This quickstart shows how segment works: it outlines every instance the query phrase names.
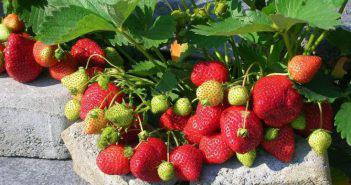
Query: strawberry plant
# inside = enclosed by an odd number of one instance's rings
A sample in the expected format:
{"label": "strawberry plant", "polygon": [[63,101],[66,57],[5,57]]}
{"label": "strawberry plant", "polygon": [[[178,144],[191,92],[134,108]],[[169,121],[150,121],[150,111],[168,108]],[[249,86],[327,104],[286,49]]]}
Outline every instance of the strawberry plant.
{"label": "strawberry plant", "polygon": [[[289,163],[295,155],[295,133],[306,137],[312,149],[319,154],[338,149],[349,150],[345,143],[340,147],[338,142],[332,142],[331,131],[334,140],[343,139],[351,146],[351,107],[350,44],[351,32],[342,27],[341,15],[346,7],[347,0],[280,0],[220,0],[208,1],[200,5],[193,0],[188,1],[182,0],[173,4],[167,1],[159,2],[155,0],[41,0],[33,2],[19,0],[3,2],[8,16],[0,26],[0,40],[7,41],[5,52],[5,68],[11,77],[21,82],[33,81],[46,66],[52,77],[58,80],[72,93],[72,99],[66,105],[65,114],[69,120],[84,119],[86,134],[101,134],[97,145],[101,150],[97,160],[98,167],[105,173],[122,175],[130,172],[136,177],[149,182],[167,181],[175,177],[181,180],[196,181],[200,176],[203,163],[220,164],[235,156],[245,166],[251,167],[261,148],[281,161]],[[337,48],[340,54],[334,58],[326,56],[322,47],[326,45]],[[157,11],[162,3],[168,10],[163,12]],[[19,55],[20,51],[29,56],[26,61]],[[21,33],[23,22],[26,26],[24,31],[33,37]],[[121,163],[117,165],[110,165],[115,162]]]}

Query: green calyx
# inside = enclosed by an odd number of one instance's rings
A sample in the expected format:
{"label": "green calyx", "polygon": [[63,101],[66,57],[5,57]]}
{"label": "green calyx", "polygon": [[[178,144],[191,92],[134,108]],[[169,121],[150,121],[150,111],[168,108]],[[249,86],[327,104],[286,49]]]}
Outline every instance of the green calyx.
{"label": "green calyx", "polygon": [[175,114],[182,116],[187,116],[192,113],[192,108],[190,100],[187,98],[181,98],[177,100],[173,107],[173,110]]}
{"label": "green calyx", "polygon": [[237,153],[236,154],[237,158],[243,165],[247,167],[251,167],[253,164],[256,157],[256,151],[254,150],[252,150],[248,152],[243,154]]}
{"label": "green calyx", "polygon": [[304,130],[306,127],[306,122],[305,117],[304,115],[300,115],[300,116],[295,119],[295,120],[291,122],[291,125],[293,129],[302,130]]}
{"label": "green calyx", "polygon": [[308,138],[308,142],[311,147],[318,155],[322,155],[326,153],[332,142],[332,138],[329,132],[323,129],[318,129],[314,131],[313,131]]}
{"label": "green calyx", "polygon": [[100,87],[104,90],[106,90],[108,88],[108,84],[110,80],[110,77],[106,75],[102,74],[98,76],[96,81],[97,81]]}
{"label": "green calyx", "polygon": [[150,135],[151,134],[147,131],[145,130],[143,131],[142,131],[138,134],[139,140],[144,141],[142,140],[147,140],[147,139]]}
{"label": "green calyx", "polygon": [[70,100],[65,104],[64,113],[66,117],[69,121],[75,121],[79,119],[80,114],[80,110],[81,106],[80,101],[76,100],[77,99],[74,99]]}
{"label": "green calyx", "polygon": [[93,118],[94,119],[98,118],[99,112],[100,109],[93,109],[89,111],[87,115],[89,118]]}
{"label": "green calyx", "polygon": [[60,61],[60,60],[64,60],[66,58],[66,54],[64,50],[62,48],[58,48],[54,51],[54,55],[56,59]]}
{"label": "green calyx", "polygon": [[264,137],[266,141],[270,141],[276,139],[278,137],[279,133],[279,129],[277,128],[272,128],[268,127],[270,128],[266,128]]}
{"label": "green calyx", "polygon": [[153,97],[151,101],[151,112],[154,114],[158,114],[163,113],[169,108],[170,104],[168,100],[167,96],[163,95],[157,95]]}
{"label": "green calyx", "polygon": [[117,143],[120,137],[120,135],[117,130],[112,127],[113,126],[109,126],[105,128],[104,128],[102,132],[98,141],[98,148],[103,149],[112,144],[113,144]]}
{"label": "green calyx", "polygon": [[249,134],[247,129],[245,128],[239,128],[237,132],[237,136],[240,137],[244,138],[248,136]]}
{"label": "green calyx", "polygon": [[130,126],[133,120],[133,113],[132,109],[129,108],[122,104],[115,104],[115,105],[109,108],[105,113],[105,115],[106,119],[114,123],[117,127],[121,127],[126,128]]}
{"label": "green calyx", "polygon": [[129,146],[125,146],[127,147],[124,147],[124,151],[123,152],[125,157],[126,157],[130,159],[133,155],[134,151],[133,153],[133,148]]}
{"label": "green calyx", "polygon": [[173,164],[169,162],[165,161],[161,163],[158,167],[157,171],[159,176],[161,180],[166,181],[168,181],[174,178],[175,171],[174,168]]}

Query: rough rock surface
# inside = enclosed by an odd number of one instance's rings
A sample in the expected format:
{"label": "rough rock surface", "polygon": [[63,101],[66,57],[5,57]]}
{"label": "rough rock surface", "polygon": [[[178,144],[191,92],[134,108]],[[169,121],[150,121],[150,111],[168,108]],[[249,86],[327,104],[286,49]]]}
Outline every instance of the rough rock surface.
{"label": "rough rock surface", "polygon": [[46,160],[42,159],[22,158],[0,157],[0,184],[3,185],[87,185],[89,184],[80,178],[73,172],[72,168],[72,164],[70,160]]}
{"label": "rough rock surface", "polygon": [[[298,138],[296,156],[291,164],[282,163],[265,153],[259,154],[254,167],[250,168],[243,167],[238,161],[234,159],[222,165],[215,165],[205,166],[202,173],[202,177],[200,181],[192,184],[268,184],[331,184],[330,180],[328,160],[325,156],[319,157],[312,151],[305,140]],[[90,183],[98,185],[123,184],[148,184],[135,178],[130,175],[126,176],[117,176],[105,175],[98,169],[95,163],[95,159],[98,153],[96,145],[97,135],[87,135],[83,134],[83,129],[84,123],[77,122],[63,132],[62,137],[72,156],[74,168],[77,174]]]}
{"label": "rough rock surface", "polygon": [[34,157],[54,159],[62,159],[69,158],[69,154],[60,137],[60,133],[70,125],[70,124],[64,116],[63,111],[64,105],[70,97],[68,92],[59,82],[52,79],[45,75],[42,76],[34,82],[25,84],[18,83],[6,75],[0,75],[0,150],[0,156],[15,156]]}

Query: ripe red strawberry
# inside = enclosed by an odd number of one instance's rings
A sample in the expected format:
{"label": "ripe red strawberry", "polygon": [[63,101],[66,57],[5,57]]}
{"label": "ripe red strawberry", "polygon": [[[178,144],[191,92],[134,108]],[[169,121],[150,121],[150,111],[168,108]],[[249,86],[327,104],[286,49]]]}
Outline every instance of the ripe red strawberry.
{"label": "ripe red strawberry", "polygon": [[[166,160],[167,152],[167,150],[163,150],[166,148],[165,144],[161,141],[155,141],[159,139],[150,139],[150,137],[148,141],[143,141],[139,144],[135,150],[135,152],[130,161],[130,168],[133,175],[138,178],[144,181],[153,182],[157,182],[161,180],[158,175],[157,170],[158,166],[162,163],[162,161]],[[161,150],[157,148],[162,148]]]}
{"label": "ripe red strawberry", "polygon": [[35,59],[37,63],[43,67],[49,67],[53,66],[58,63],[58,61],[55,57],[55,51],[57,48],[57,46],[55,45],[47,45],[42,42],[38,41],[34,44],[33,50],[33,54]]}
{"label": "ripe red strawberry", "polygon": [[204,136],[201,140],[199,145],[199,149],[202,151],[204,158],[205,162],[209,164],[220,164],[225,162],[229,159],[235,154],[231,149],[226,143],[222,137],[223,136],[219,133],[211,136]]}
{"label": "ripe red strawberry", "polygon": [[[252,150],[256,149],[262,140],[263,136],[263,129],[262,125],[260,121],[253,111],[248,111],[246,112],[244,107],[233,106],[224,110],[221,117],[220,123],[222,136],[230,148],[234,151],[241,154],[246,153]],[[246,117],[245,128],[244,123],[245,114],[247,114]]]}
{"label": "ripe red strawberry", "polygon": [[[84,93],[81,102],[81,113],[80,115],[81,119],[85,119],[87,113],[92,109],[100,106],[100,104],[102,109],[103,109],[110,104],[113,99],[120,91],[119,87],[118,87],[112,83],[108,83],[108,88],[104,91],[97,82],[95,82],[88,87]],[[119,94],[115,99],[118,103],[122,102],[123,94]]]}
{"label": "ripe red strawberry", "polygon": [[130,167],[129,160],[133,153],[133,149],[130,147],[126,147],[122,145],[120,145],[112,144],[103,150],[99,153],[96,159],[96,163],[100,170],[106,174],[113,175],[125,175],[129,173],[130,171]]}
{"label": "ripe red strawberry", "polygon": [[4,65],[5,61],[4,56],[3,50],[4,52],[5,46],[2,44],[0,44],[0,72],[1,74],[4,70],[5,72],[5,63]]}
{"label": "ripe red strawberry", "polygon": [[12,14],[7,15],[3,20],[3,24],[9,29],[13,32],[17,33],[22,32],[24,28],[24,24],[23,21],[20,20],[17,14],[12,13]]}
{"label": "ripe red strawberry", "polygon": [[[106,55],[102,48],[94,41],[88,38],[84,38],[80,39],[73,45],[71,49],[71,53],[75,59],[83,65],[85,66],[88,61],[89,57],[94,54],[100,55],[104,57],[106,56]],[[89,62],[89,66],[98,66],[103,67],[106,65],[106,61],[102,58],[98,56],[93,56]]]}
{"label": "ripe red strawberry", "polygon": [[292,128],[288,125],[287,126],[280,128],[278,132],[278,136],[274,139],[269,141],[265,140],[262,141],[262,147],[269,153],[275,157],[279,160],[283,162],[290,162],[293,156],[295,149],[294,133]]}
{"label": "ripe red strawberry", "polygon": [[303,103],[300,94],[294,89],[293,84],[287,76],[279,75],[273,75],[264,77],[257,81],[253,88],[252,94],[253,102],[253,109],[257,116],[261,119],[268,125],[274,127],[281,127],[289,123],[299,116],[302,110]]}
{"label": "ripe red strawberry", "polygon": [[196,114],[189,118],[189,119],[183,131],[187,140],[192,143],[199,143],[202,137],[204,136],[208,136],[214,134],[220,128],[220,124],[219,123],[221,114],[223,109],[222,105],[214,106],[203,106],[200,104],[198,104],[196,112]]}
{"label": "ripe red strawberry", "polygon": [[51,77],[57,80],[61,80],[62,78],[75,72],[78,70],[78,64],[76,60],[69,54],[67,54],[65,58],[53,66],[49,67],[49,70]]}
{"label": "ripe red strawberry", "polygon": [[201,173],[203,160],[203,155],[201,151],[195,147],[191,145],[184,145],[182,146],[176,147],[170,154],[170,162],[173,163],[177,178],[184,181],[195,181],[199,179]]}
{"label": "ripe red strawberry", "polygon": [[[298,132],[307,137],[309,135],[315,130],[320,128],[320,113],[319,109],[318,104],[314,103],[305,103],[303,109],[305,117],[306,122],[306,126],[305,130]],[[323,123],[322,128],[329,131],[332,131],[333,127],[333,118],[334,118],[332,106],[328,102],[324,102],[322,105],[322,113],[323,119],[322,117]]]}
{"label": "ripe red strawberry", "polygon": [[168,108],[166,112],[162,114],[162,115],[160,118],[161,127],[171,130],[183,130],[183,129],[187,122],[189,118],[189,116],[181,116],[174,113],[173,108]]}
{"label": "ripe red strawberry", "polygon": [[101,73],[104,71],[104,68],[100,67],[90,67],[86,69],[86,72],[89,77],[90,78],[94,77],[96,74]]}
{"label": "ripe red strawberry", "polygon": [[6,70],[10,77],[11,77],[17,81],[24,83],[32,81],[36,79],[40,74],[43,68],[38,64],[36,63],[33,54],[33,48],[35,41],[29,38],[23,34],[17,34],[13,33],[8,37],[7,45],[4,51],[5,55],[5,66]]}
{"label": "ripe red strawberry", "polygon": [[203,83],[210,80],[214,80],[223,83],[227,81],[228,79],[228,70],[223,63],[222,63],[218,61],[201,61],[194,65],[191,75],[191,80],[196,86],[200,86]]}
{"label": "ripe red strawberry", "polygon": [[296,82],[303,84],[310,82],[318,71],[321,66],[322,62],[321,58],[317,56],[313,56],[297,55],[290,60],[288,64],[288,68],[289,74]]}

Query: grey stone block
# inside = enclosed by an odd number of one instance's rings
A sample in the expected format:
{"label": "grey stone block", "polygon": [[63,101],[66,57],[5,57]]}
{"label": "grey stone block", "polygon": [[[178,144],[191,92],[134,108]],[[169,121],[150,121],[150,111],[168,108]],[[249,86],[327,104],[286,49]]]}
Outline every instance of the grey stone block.
{"label": "grey stone block", "polygon": [[[208,185],[213,184],[217,185],[238,184],[325,184],[331,184],[329,170],[329,166],[327,156],[317,156],[310,148],[304,139],[298,137],[296,145],[296,153],[292,162],[288,164],[280,162],[270,155],[261,151],[257,158],[253,168],[249,168],[243,167],[235,158],[222,165],[205,165],[200,181],[192,184],[195,185],[200,184],[204,184]],[[94,185],[131,184],[148,184],[140,180],[134,178],[130,175],[126,176],[114,176],[103,174],[96,165],[95,161],[98,151],[96,144],[97,135],[87,135],[83,134],[84,123],[78,122],[71,126],[62,133],[62,137],[72,156],[75,172],[84,179]],[[169,183],[173,184],[174,182]]]}
{"label": "grey stone block", "polygon": [[17,156],[34,157],[56,159],[62,159],[69,158],[69,154],[60,137],[61,132],[71,124],[66,119],[63,112],[64,105],[69,99],[69,93],[59,82],[54,80],[47,76],[42,76],[34,82],[26,84],[19,83],[5,75],[0,75],[0,134],[0,156]]}
{"label": "grey stone block", "polygon": [[[61,134],[64,142],[71,154],[73,162],[73,166],[74,170],[80,177],[84,179],[88,182],[94,185],[131,185],[148,185],[150,184],[134,177],[130,174],[125,176],[111,175],[105,174],[99,170],[95,162],[99,151],[96,145],[96,141],[99,136],[97,135],[87,135],[83,133],[84,126],[84,122],[77,122],[72,125]],[[151,183],[154,184],[165,184],[163,183]],[[173,184],[176,182],[171,182],[167,184]]]}
{"label": "grey stone block", "polygon": [[42,159],[22,158],[0,157],[0,184],[5,185],[69,185],[88,185],[88,183],[81,179],[73,172],[72,167],[72,162],[69,160],[46,160]]}

